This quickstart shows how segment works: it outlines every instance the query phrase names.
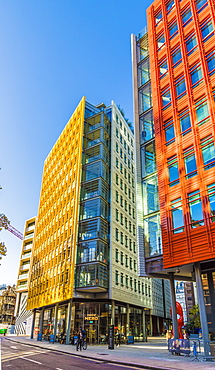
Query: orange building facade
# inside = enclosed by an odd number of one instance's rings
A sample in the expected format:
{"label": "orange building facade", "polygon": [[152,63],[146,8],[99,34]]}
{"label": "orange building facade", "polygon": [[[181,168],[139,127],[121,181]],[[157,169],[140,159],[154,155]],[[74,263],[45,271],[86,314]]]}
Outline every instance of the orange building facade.
{"label": "orange building facade", "polygon": [[151,88],[155,135],[156,161],[157,167],[163,254],[163,267],[167,269],[196,262],[211,260],[215,258],[215,93],[215,3],[211,0],[181,0],[169,1],[157,0],[147,9],[149,54],[151,78]]}

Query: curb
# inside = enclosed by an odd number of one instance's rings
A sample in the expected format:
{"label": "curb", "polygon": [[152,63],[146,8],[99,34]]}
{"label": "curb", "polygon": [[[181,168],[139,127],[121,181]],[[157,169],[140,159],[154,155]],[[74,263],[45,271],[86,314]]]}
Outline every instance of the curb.
{"label": "curb", "polygon": [[4,337],[5,339],[10,341],[13,342],[21,344],[26,344],[26,345],[39,348],[54,351],[52,352],[57,352],[72,356],[79,357],[86,359],[100,360],[105,362],[106,363],[110,363],[120,365],[124,365],[138,368],[142,369],[153,370],[178,370],[180,369],[175,369],[171,367],[172,368],[166,367],[160,367],[151,365],[143,364],[129,363],[127,362],[117,361],[105,359],[101,359],[90,356],[86,356],[77,354],[69,353],[65,351],[57,349],[52,349],[41,346],[37,344],[29,343],[24,343],[17,340],[12,339],[7,337]]}

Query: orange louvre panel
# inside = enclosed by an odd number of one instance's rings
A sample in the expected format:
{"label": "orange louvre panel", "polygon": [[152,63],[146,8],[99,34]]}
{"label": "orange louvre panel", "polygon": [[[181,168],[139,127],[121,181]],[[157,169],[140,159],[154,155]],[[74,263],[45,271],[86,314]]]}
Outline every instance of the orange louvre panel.
{"label": "orange louvre panel", "polygon": [[[189,263],[215,258],[215,215],[215,207],[212,191],[212,186],[215,181],[215,88],[215,72],[213,68],[214,60],[210,61],[215,51],[215,9],[214,2],[210,0],[199,10],[194,0],[175,1],[172,9],[167,9],[168,2],[157,0],[147,9],[149,47],[153,109],[158,180],[164,268],[170,268]],[[168,70],[164,78],[160,78],[159,67],[163,60],[167,60]],[[161,8],[163,18],[158,28],[155,22],[155,13]],[[178,30],[175,35],[170,36],[170,25],[177,20]],[[173,126],[171,133],[173,139],[166,143],[166,132],[171,125]],[[160,34],[164,36],[160,50],[159,48],[158,39]],[[174,123],[169,126],[168,122]]]}

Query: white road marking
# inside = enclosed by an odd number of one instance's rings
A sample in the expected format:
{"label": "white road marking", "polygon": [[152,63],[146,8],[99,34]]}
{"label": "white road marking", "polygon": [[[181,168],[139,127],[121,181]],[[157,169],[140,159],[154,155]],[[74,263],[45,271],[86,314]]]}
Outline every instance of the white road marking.
{"label": "white road marking", "polygon": [[18,349],[17,348],[16,346],[10,346],[10,348],[14,349]]}
{"label": "white road marking", "polygon": [[56,370],[64,370],[60,368],[56,368]]}
{"label": "white road marking", "polygon": [[21,358],[25,360],[29,361],[42,365],[42,363],[34,360],[23,357],[20,356],[19,358]]}

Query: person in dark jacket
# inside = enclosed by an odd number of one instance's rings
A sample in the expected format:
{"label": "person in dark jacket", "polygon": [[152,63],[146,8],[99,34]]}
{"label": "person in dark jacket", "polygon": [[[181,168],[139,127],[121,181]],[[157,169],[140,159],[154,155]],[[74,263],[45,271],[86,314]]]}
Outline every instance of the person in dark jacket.
{"label": "person in dark jacket", "polygon": [[77,352],[78,351],[80,347],[80,352],[82,349],[83,339],[83,335],[81,330],[80,329],[77,335],[78,339],[77,337],[76,348]]}

